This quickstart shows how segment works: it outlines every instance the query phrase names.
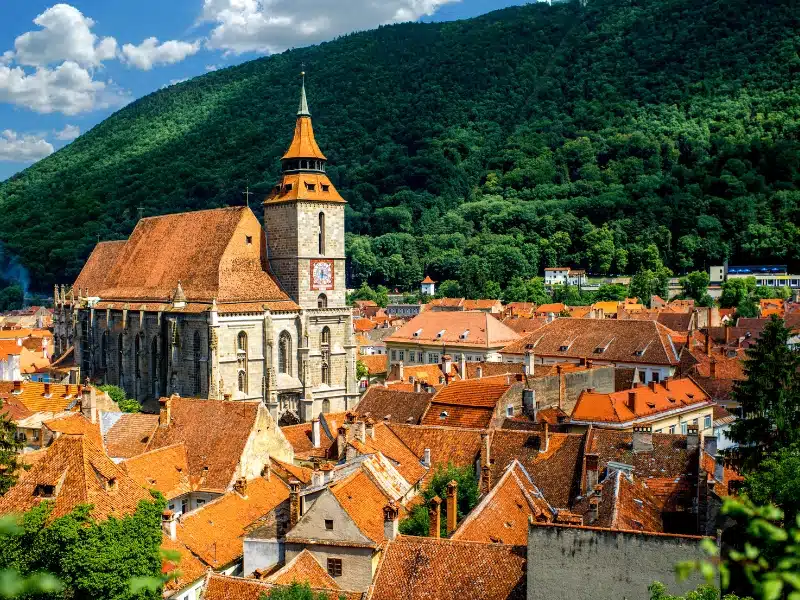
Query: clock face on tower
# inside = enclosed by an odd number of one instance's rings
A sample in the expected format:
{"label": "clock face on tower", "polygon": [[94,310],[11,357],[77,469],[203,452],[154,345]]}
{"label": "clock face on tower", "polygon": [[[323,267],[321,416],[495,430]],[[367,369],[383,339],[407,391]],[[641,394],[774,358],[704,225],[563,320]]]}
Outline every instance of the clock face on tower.
{"label": "clock face on tower", "polygon": [[334,287],[334,261],[329,259],[327,260],[312,260],[310,264],[311,276],[311,290],[332,290]]}

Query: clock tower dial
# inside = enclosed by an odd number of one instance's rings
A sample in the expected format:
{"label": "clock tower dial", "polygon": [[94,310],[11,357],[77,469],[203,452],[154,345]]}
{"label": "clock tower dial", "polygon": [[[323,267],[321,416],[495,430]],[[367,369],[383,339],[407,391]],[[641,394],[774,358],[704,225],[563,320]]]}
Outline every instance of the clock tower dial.
{"label": "clock tower dial", "polygon": [[334,289],[334,261],[329,259],[312,260],[310,264],[311,276],[311,290],[330,290]]}

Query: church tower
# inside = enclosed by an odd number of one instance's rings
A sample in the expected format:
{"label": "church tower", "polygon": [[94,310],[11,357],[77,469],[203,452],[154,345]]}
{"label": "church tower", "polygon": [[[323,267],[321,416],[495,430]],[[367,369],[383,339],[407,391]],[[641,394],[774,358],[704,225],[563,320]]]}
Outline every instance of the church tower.
{"label": "church tower", "polygon": [[337,191],[326,174],[326,158],[315,141],[311,118],[306,96],[303,73],[300,103],[292,142],[281,160],[282,177],[264,202],[264,219],[269,259],[271,270],[291,297],[304,309],[345,307],[345,268],[344,207],[346,202]]}

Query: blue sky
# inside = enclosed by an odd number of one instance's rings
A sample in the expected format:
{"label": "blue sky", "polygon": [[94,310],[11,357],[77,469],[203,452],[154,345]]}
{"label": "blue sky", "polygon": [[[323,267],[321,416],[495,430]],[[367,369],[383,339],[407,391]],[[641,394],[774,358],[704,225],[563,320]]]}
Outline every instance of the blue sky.
{"label": "blue sky", "polygon": [[435,21],[468,18],[508,6],[526,4],[526,0],[313,0],[75,0],[64,3],[38,0],[2,0],[0,27],[0,181],[62,147],[130,101],[171,84],[217,69],[290,48],[321,42],[352,31],[374,28],[383,23],[414,20]]}

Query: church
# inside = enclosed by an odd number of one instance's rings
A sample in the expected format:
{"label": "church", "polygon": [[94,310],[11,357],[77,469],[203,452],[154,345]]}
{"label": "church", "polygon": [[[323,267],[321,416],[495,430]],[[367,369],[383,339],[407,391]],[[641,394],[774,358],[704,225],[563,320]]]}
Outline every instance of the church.
{"label": "church", "polygon": [[357,402],[356,356],[351,313],[345,302],[345,260],[344,201],[326,174],[326,158],[315,141],[304,83],[292,142],[282,158],[282,177],[263,202],[264,228],[249,207],[233,207],[142,218],[127,240],[98,242],[72,286],[55,286],[55,347],[59,354],[72,350],[82,378],[120,386],[149,411],[157,409],[157,398],[175,393],[185,397],[263,401],[281,426],[311,420],[315,414],[347,410]]}

